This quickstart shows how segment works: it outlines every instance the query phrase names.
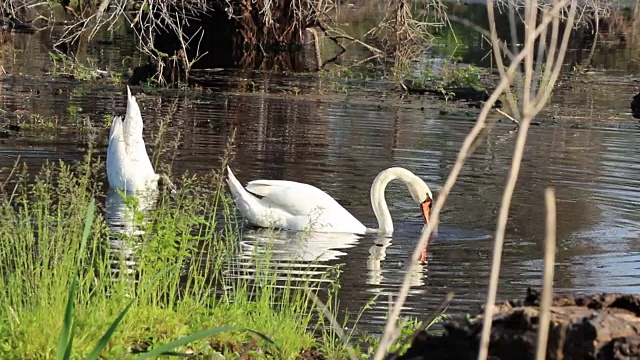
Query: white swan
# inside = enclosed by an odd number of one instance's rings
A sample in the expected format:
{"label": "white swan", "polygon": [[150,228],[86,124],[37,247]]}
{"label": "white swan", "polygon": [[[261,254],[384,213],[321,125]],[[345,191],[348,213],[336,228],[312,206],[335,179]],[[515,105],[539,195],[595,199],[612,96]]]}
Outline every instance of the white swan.
{"label": "white swan", "polygon": [[143,123],[139,107],[128,86],[127,87],[128,98],[125,118],[123,122],[121,117],[114,117],[110,132],[106,163],[108,180],[110,187],[128,192],[134,192],[142,190],[157,188],[159,176],[154,170],[146,150],[142,134],[143,128]]}
{"label": "white swan", "polygon": [[410,171],[400,167],[391,167],[379,173],[373,182],[371,189],[371,200],[374,213],[378,222],[378,229],[369,229],[358,220],[327,193],[311,185],[297,182],[281,180],[255,180],[248,183],[245,189],[236,178],[228,166],[228,175],[227,181],[237,207],[244,218],[254,226],[276,228],[295,231],[342,232],[361,234],[368,232],[376,232],[387,236],[392,234],[394,230],[392,219],[384,195],[387,184],[392,180],[399,179],[405,183],[414,201],[419,205],[426,225],[429,219],[429,215],[433,199],[432,192],[424,181]]}

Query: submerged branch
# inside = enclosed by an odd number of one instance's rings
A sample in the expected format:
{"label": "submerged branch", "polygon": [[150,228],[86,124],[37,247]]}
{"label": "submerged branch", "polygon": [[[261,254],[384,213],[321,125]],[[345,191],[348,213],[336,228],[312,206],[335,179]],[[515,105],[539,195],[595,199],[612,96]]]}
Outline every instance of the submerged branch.
{"label": "submerged branch", "polygon": [[546,226],[544,264],[543,288],[540,305],[540,309],[537,347],[536,354],[536,360],[543,360],[546,358],[548,338],[550,322],[550,309],[552,304],[553,282],[555,261],[556,249],[556,214],[555,193],[552,188],[546,188],[545,193],[546,217]]}

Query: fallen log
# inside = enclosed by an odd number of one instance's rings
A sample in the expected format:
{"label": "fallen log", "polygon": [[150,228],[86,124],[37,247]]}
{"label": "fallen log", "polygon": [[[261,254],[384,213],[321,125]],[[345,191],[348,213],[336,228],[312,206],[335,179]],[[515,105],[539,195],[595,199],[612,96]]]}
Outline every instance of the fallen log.
{"label": "fallen log", "polygon": [[[622,294],[601,294],[579,297],[571,296],[554,296],[551,314],[546,359],[562,359],[566,360],[589,359],[640,359],[640,295]],[[490,340],[489,359],[513,360],[534,359],[535,355],[539,317],[540,292],[528,288],[525,299],[508,301],[501,305],[495,306],[493,323]],[[396,359],[403,360],[441,359],[458,360],[476,359],[483,325],[483,312],[462,322],[450,321],[444,325],[444,334],[435,336],[422,331],[415,339],[407,352]]]}

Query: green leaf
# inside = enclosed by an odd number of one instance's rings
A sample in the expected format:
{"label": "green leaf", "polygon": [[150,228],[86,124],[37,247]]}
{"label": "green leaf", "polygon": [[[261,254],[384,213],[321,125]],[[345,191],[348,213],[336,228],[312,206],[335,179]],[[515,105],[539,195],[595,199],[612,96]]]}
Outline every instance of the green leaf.
{"label": "green leaf", "polygon": [[69,291],[67,304],[64,317],[63,325],[60,336],[57,354],[57,360],[62,360],[67,359],[66,354],[68,347],[70,347],[70,338],[72,331],[72,327],[74,308],[74,299],[77,282],[75,276]]}
{"label": "green leaf", "polygon": [[184,337],[178,339],[153,349],[152,350],[137,357],[136,360],[150,359],[149,358],[162,355],[168,352],[172,352],[175,348],[203,338],[210,337],[221,332],[236,330],[246,330],[245,328],[236,326],[229,326],[225,327],[221,327],[213,328],[192,334],[188,336]]}
{"label": "green leaf", "polygon": [[70,334],[68,343],[66,349],[64,353],[64,359],[70,359],[71,357],[71,351],[73,347],[73,341],[76,330],[75,324],[72,324],[72,328]]}
{"label": "green leaf", "polygon": [[[70,358],[73,341],[73,336],[75,332],[75,328],[73,325],[74,303],[78,275],[77,271],[72,280],[71,286],[69,290],[68,298],[64,316],[63,325],[60,336],[56,360],[65,360]],[[94,217],[95,207],[95,199],[92,199],[88,207],[86,216],[85,217],[85,223],[80,250],[80,258],[84,253],[88,237],[90,232]]]}
{"label": "green leaf", "polygon": [[80,258],[82,259],[85,251],[88,238],[91,231],[91,227],[93,223],[95,215],[95,199],[92,199],[88,207],[85,219],[84,227],[80,249]]}
{"label": "green leaf", "polygon": [[114,321],[105,333],[101,338],[93,350],[86,359],[88,360],[98,359],[102,351],[108,343],[111,337],[115,331],[117,327],[132,305],[134,301],[132,300],[123,310],[119,315]]}
{"label": "green leaf", "polygon": [[[137,357],[136,360],[148,359],[155,356],[165,355],[169,353],[173,353],[173,349],[187,344],[193,341],[209,337],[222,332],[237,330],[252,332],[273,345],[276,345],[269,337],[259,332],[239,326],[224,326],[198,332],[167,343]],[[280,348],[276,347],[280,353]]]}

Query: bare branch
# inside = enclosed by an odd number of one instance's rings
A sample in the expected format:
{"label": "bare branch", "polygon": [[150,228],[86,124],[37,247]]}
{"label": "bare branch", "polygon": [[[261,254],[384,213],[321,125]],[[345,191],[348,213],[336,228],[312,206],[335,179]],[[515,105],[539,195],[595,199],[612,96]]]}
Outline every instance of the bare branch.
{"label": "bare branch", "polygon": [[539,319],[538,336],[536,355],[536,360],[544,360],[546,357],[546,352],[550,322],[550,309],[552,301],[554,272],[556,249],[556,217],[555,194],[552,188],[545,189],[546,221],[545,251],[544,256],[544,268],[543,289],[541,299]]}
{"label": "bare branch", "polygon": [[[543,13],[541,24],[534,32],[535,26],[526,27],[527,35],[523,52],[529,60],[525,62],[525,84],[523,104],[523,115],[515,147],[510,171],[503,195],[497,224],[490,281],[484,315],[483,329],[478,356],[478,360],[483,360],[487,358],[494,307],[497,291],[502,253],[506,227],[511,200],[514,191],[518,176],[529,126],[532,119],[542,108],[545,102],[541,104],[536,102],[540,97],[534,98],[527,86],[531,86],[531,80],[533,63],[532,58],[535,38],[540,35],[557,14],[569,0],[558,0],[552,9],[547,12]],[[559,72],[568,41],[571,27],[573,26],[573,17],[576,7],[576,0],[572,0],[569,16],[566,26],[565,36],[563,37],[561,46],[555,66],[559,67],[553,71],[552,76],[546,84],[545,93],[552,88]],[[536,21],[533,16],[538,10],[532,6],[534,0],[529,0],[528,23],[535,25]],[[487,0],[488,6],[493,1]]]}

